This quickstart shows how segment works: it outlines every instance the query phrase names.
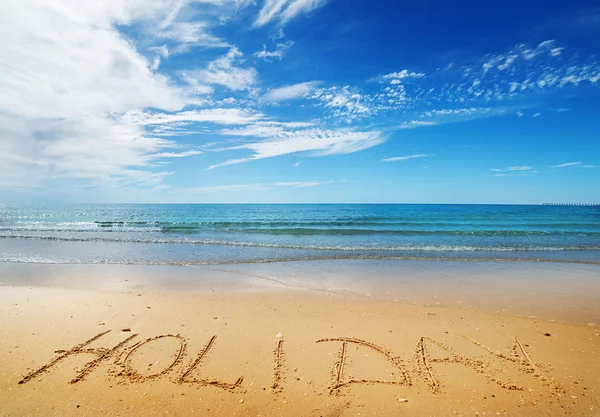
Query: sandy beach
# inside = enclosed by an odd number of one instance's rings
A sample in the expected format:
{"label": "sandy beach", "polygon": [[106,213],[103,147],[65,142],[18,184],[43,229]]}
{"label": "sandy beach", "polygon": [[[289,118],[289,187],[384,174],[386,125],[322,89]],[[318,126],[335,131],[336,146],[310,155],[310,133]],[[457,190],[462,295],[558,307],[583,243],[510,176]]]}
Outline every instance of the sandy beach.
{"label": "sandy beach", "polygon": [[[183,273],[172,268],[154,268],[152,274],[136,267],[82,266],[78,267],[39,265],[35,268],[4,265],[0,301],[0,416],[131,415],[319,415],[323,416],[352,415],[518,415],[600,415],[600,339],[598,327],[487,312],[473,305],[459,307],[394,300],[349,292],[318,291],[286,285],[241,283],[234,272],[194,271],[185,274],[212,276],[214,281],[203,279],[203,287],[180,283],[167,289],[161,283],[180,279]],[[275,272],[285,275],[285,268],[261,266]],[[43,276],[70,279],[40,281]],[[28,285],[15,285],[19,279]]]}

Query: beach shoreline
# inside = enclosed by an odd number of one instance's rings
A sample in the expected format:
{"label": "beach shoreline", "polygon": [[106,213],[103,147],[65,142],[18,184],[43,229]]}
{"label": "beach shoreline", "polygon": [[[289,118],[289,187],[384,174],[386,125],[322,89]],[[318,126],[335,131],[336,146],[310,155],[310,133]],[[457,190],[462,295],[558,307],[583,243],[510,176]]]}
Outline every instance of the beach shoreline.
{"label": "beach shoreline", "polygon": [[[444,289],[434,282],[440,301],[416,302],[426,288],[414,286],[414,299],[394,300],[369,290],[377,286],[391,290],[385,278],[394,275],[411,297],[405,274],[414,276],[418,282],[429,269],[407,264],[404,274],[397,264],[387,264],[388,275],[368,264],[352,265],[354,272],[348,275],[348,265],[331,262],[322,264],[234,265],[220,271],[190,268],[60,265],[1,265],[0,332],[0,415],[148,415],[152,414],[187,415],[476,415],[598,415],[600,338],[597,326],[560,323],[568,314],[554,322],[541,318],[518,317],[506,311],[503,315],[471,304],[456,306],[446,300]],[[464,281],[453,280],[451,287],[473,291],[466,273]],[[373,281],[369,286],[353,284],[353,276]],[[346,270],[346,285],[333,279]],[[299,277],[311,277],[307,285],[299,285]],[[591,272],[578,270],[574,275]]]}
{"label": "beach shoreline", "polygon": [[552,262],[434,261],[428,260],[407,261],[391,260],[321,260],[305,261],[235,264],[171,266],[153,265],[0,263],[0,286],[15,286],[49,287],[121,291],[206,291],[217,290],[246,293],[299,292],[310,294],[326,294],[357,300],[369,299],[416,305],[453,307],[503,315],[529,317],[544,320],[591,326],[600,325],[600,309],[596,303],[600,298],[600,265],[560,264]]}

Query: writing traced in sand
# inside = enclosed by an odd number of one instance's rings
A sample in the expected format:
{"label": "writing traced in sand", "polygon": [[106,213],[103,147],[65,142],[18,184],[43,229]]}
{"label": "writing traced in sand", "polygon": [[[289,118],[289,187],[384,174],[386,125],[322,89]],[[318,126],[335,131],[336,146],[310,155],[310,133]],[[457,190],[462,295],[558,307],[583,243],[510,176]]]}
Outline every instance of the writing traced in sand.
{"label": "writing traced in sand", "polygon": [[[122,365],[125,369],[118,375],[122,376],[126,376],[132,380],[135,380],[140,382],[158,378],[168,373],[180,362],[184,355],[187,347],[185,339],[179,335],[162,335],[147,339],[146,340],[131,347],[122,362]],[[131,357],[143,346],[157,340],[164,339],[166,338],[172,338],[178,341],[180,345],[179,349],[177,351],[173,360],[166,368],[159,372],[148,375],[142,375],[131,366]]]}
{"label": "writing traced in sand", "polygon": [[194,370],[199,367],[205,359],[208,353],[215,343],[217,336],[212,336],[209,342],[201,351],[188,369],[177,379],[177,383],[183,384],[186,383],[197,384],[203,386],[212,386],[228,390],[233,390],[241,385],[243,380],[242,375],[233,383],[229,383],[216,380],[193,378],[191,375]]}
{"label": "writing traced in sand", "polygon": [[[139,334],[133,334],[111,347],[88,347],[112,331],[107,330],[67,350],[56,351],[57,356],[44,365],[20,379],[19,384],[25,384],[54,369],[57,364],[69,357],[77,355],[91,355],[96,357],[82,367],[69,383],[74,384],[82,381],[102,364],[113,366],[108,369],[109,375],[119,378],[118,382],[141,383],[173,375],[170,379],[172,383],[200,386],[211,386],[231,392],[241,387],[245,377],[241,376],[231,383],[208,377],[200,377],[202,367],[208,360],[209,352],[215,347],[217,336],[212,336],[191,362],[183,364],[188,354],[188,344],[184,336],[170,334],[155,336],[132,344]],[[458,352],[455,348],[429,337],[421,337],[417,343],[411,369],[399,356],[395,355],[388,349],[372,342],[351,337],[317,339],[316,343],[336,342],[341,343],[338,358],[333,367],[331,383],[328,388],[330,395],[340,395],[341,388],[357,384],[380,384],[410,387],[413,383],[411,372],[415,374],[419,383],[425,383],[434,394],[442,392],[443,383],[434,370],[434,364],[460,364],[483,376],[488,381],[510,391],[523,391],[524,387],[500,377],[503,373],[501,369],[484,360]],[[348,358],[348,344],[369,349],[383,356],[398,372],[394,380],[356,378],[349,376],[346,370]],[[554,389],[557,394],[565,391],[543,369],[543,365],[535,363],[523,343],[516,336],[510,349],[511,354],[505,354],[464,335],[465,339],[495,358],[517,365],[516,371],[523,375],[533,376]],[[141,355],[141,348],[153,345],[160,345],[160,341],[175,342],[172,359],[162,370],[152,373],[142,373],[134,364],[134,358]],[[284,387],[284,341],[279,340],[274,351],[271,391],[276,394],[281,393]],[[177,368],[181,368],[179,373],[174,372]],[[433,355],[432,351],[437,351],[438,355]]]}
{"label": "writing traced in sand", "polygon": [[273,383],[271,387],[274,393],[280,393],[282,390],[281,380],[282,380],[283,355],[283,346],[284,340],[279,340],[276,348],[274,352],[275,357],[274,360],[274,366]]}
{"label": "writing traced in sand", "polygon": [[[336,369],[335,378],[332,384],[329,388],[331,393],[336,393],[341,387],[352,384],[377,384],[400,385],[411,385],[411,379],[400,358],[392,356],[391,352],[386,349],[368,341],[352,338],[343,337],[341,338],[318,339],[317,343],[328,342],[342,342],[342,346],[340,351],[339,360],[335,365]],[[351,343],[371,349],[381,354],[400,371],[400,379],[397,381],[392,381],[357,379],[351,378],[347,380],[343,379],[348,343]]]}
{"label": "writing traced in sand", "polygon": [[[507,381],[502,381],[495,376],[495,372],[489,371],[490,365],[482,360],[477,359],[458,353],[452,348],[436,340],[426,337],[422,337],[417,344],[416,355],[416,364],[417,372],[424,376],[429,386],[433,392],[439,392],[441,388],[441,384],[438,378],[434,374],[431,363],[458,363],[466,366],[485,376],[485,378],[508,390],[523,390],[523,388]],[[443,358],[432,358],[428,350],[428,345],[434,345],[451,355]]]}
{"label": "writing traced in sand", "polygon": [[104,361],[115,355],[118,351],[130,341],[138,336],[138,334],[134,334],[118,344],[111,349],[103,348],[99,348],[91,349],[86,347],[108,333],[112,330],[108,330],[99,334],[69,350],[61,350],[54,352],[61,354],[50,362],[33,372],[24,377],[19,383],[20,384],[28,382],[42,374],[47,372],[57,364],[68,357],[78,354],[92,354],[98,357],[94,360],[87,363],[84,367],[70,382],[72,384],[82,381],[90,373]]}

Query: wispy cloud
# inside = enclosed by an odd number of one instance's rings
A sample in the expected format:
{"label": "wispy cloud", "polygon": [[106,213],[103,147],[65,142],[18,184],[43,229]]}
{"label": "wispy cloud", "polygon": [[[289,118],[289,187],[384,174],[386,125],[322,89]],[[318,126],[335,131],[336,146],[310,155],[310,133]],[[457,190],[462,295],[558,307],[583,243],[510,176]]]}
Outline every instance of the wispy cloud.
{"label": "wispy cloud", "polygon": [[436,109],[425,111],[420,114],[418,119],[404,122],[400,125],[400,129],[408,129],[454,123],[492,117],[507,113],[510,109],[499,107],[494,108],[490,107],[483,107],[479,108],[472,107],[468,108]]}
{"label": "wispy cloud", "polygon": [[261,113],[250,109],[226,108],[210,108],[212,109],[193,110],[169,113],[149,112],[129,112],[124,115],[122,119],[137,124],[146,126],[149,125],[156,125],[175,124],[183,122],[187,122],[210,123],[222,125],[244,125],[259,120],[265,116]]}
{"label": "wispy cloud", "polygon": [[355,120],[371,116],[377,113],[381,109],[371,96],[362,94],[358,88],[346,86],[340,88],[334,87],[319,89],[315,91],[311,98],[313,98],[317,104],[324,107],[332,112],[332,117],[338,119],[342,119],[350,123]]}
{"label": "wispy cloud", "polygon": [[257,18],[254,23],[255,26],[263,26],[273,21],[277,21],[281,24],[285,24],[290,20],[303,13],[307,13],[325,4],[327,0],[266,0]]}
{"label": "wispy cloud", "polygon": [[263,99],[267,101],[276,102],[285,101],[308,96],[311,92],[315,90],[320,83],[319,81],[312,81],[291,85],[285,86],[278,88],[270,90],[263,96]]}
{"label": "wispy cloud", "polygon": [[434,126],[438,124],[439,123],[432,121],[416,120],[412,120],[407,122],[403,122],[399,127],[401,128],[399,129],[411,129],[419,127],[430,126]]}
{"label": "wispy cloud", "polygon": [[419,158],[427,157],[430,155],[426,154],[416,154],[412,155],[408,155],[404,156],[393,157],[382,159],[383,162],[387,162],[404,161]]}
{"label": "wispy cloud", "polygon": [[171,53],[179,53],[186,52],[191,46],[214,47],[227,47],[230,45],[222,39],[215,36],[210,32],[207,22],[187,22],[176,22],[161,30],[157,34],[158,37],[168,40],[177,41],[176,46],[172,49]]}
{"label": "wispy cloud", "polygon": [[[522,43],[515,46],[508,53],[488,56],[480,68],[473,66],[465,66],[463,76],[467,80],[473,80],[476,85],[466,91],[465,98],[471,99],[475,97],[490,100],[505,100],[516,96],[520,96],[530,93],[549,91],[583,83],[596,84],[600,79],[600,66],[596,63],[590,64],[585,62],[575,53],[565,51],[564,47],[559,47],[554,40],[549,40],[532,47]],[[456,86],[462,90],[464,84]]]}
{"label": "wispy cloud", "polygon": [[389,81],[390,84],[400,84],[403,79],[410,78],[421,78],[426,77],[424,73],[411,72],[405,69],[401,71],[389,73],[381,76],[381,79],[384,80]]}
{"label": "wispy cloud", "polygon": [[567,162],[569,163],[558,164],[560,165],[554,165],[550,167],[552,168],[562,168],[576,166],[580,166],[584,163],[582,162]]}
{"label": "wispy cloud", "polygon": [[292,41],[285,41],[287,42],[277,43],[276,45],[276,49],[271,51],[267,50],[267,46],[263,44],[263,49],[253,54],[256,57],[267,61],[282,60],[285,56],[290,48],[293,46],[294,42]]}
{"label": "wispy cloud", "polygon": [[[316,156],[321,156],[339,154],[348,154],[375,146],[385,141],[386,137],[380,131],[363,131],[352,129],[339,129],[301,128],[283,126],[258,126],[262,133],[262,140],[224,148],[213,149],[219,151],[247,150],[251,152],[251,156],[230,160],[210,166],[209,169],[267,158],[302,152],[311,152]],[[256,136],[257,126],[249,125],[247,127],[222,133],[233,136]],[[248,130],[253,133],[248,134]]]}
{"label": "wispy cloud", "polygon": [[302,129],[313,128],[317,126],[313,123],[307,122],[282,122],[261,120],[253,123],[250,123],[241,128],[233,129],[223,129],[216,132],[220,135],[247,138],[257,138],[288,137],[294,135],[292,133]]}
{"label": "wispy cloud", "polygon": [[257,183],[211,186],[190,188],[183,190],[188,193],[210,193],[229,192],[252,191],[263,191],[286,187],[299,188],[303,188],[316,187],[322,185],[335,183],[339,181],[326,180],[328,181],[305,181],[283,182]]}
{"label": "wispy cloud", "polygon": [[[490,114],[468,115],[448,114],[448,120],[465,121],[480,117],[495,117],[507,111],[516,112],[517,116],[522,117],[524,107],[536,107],[526,103],[527,98],[535,96],[539,106],[540,97],[545,93],[584,84],[593,85],[600,81],[600,64],[595,60],[585,59],[575,52],[558,45],[555,41],[549,40],[534,46],[519,44],[502,54],[490,55],[457,65],[449,65],[429,74],[405,69],[372,77],[370,81],[378,81],[376,89],[349,85],[328,87],[318,90],[313,96],[315,106],[322,106],[330,112],[330,117],[351,123],[378,115],[411,114],[419,116],[433,108],[440,107],[449,110],[461,108],[487,108]],[[533,118],[541,116],[540,111],[532,113]],[[410,119],[404,127],[411,127]]]}
{"label": "wispy cloud", "polygon": [[531,166],[512,166],[505,168],[501,169],[497,168],[492,168],[491,171],[495,173],[493,177],[520,177],[535,176],[541,172],[537,170]]}
{"label": "wispy cloud", "polygon": [[491,171],[494,172],[503,172],[510,171],[508,172],[521,171],[533,171],[535,167],[531,166],[513,166],[502,169],[496,168],[492,168]]}
{"label": "wispy cloud", "polygon": [[238,91],[249,90],[253,87],[257,80],[258,76],[256,69],[252,68],[243,68],[237,65],[241,63],[241,59],[243,55],[237,47],[232,47],[227,54],[209,63],[205,69],[193,71],[188,71],[183,73],[187,80],[191,80],[200,84],[210,84],[223,86],[232,91]]}

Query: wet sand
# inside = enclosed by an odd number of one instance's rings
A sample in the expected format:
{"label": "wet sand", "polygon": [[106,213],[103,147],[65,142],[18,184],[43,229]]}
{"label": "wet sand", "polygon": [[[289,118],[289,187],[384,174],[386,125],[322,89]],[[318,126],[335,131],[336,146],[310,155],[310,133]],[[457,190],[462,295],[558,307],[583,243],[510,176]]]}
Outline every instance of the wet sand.
{"label": "wet sand", "polygon": [[[489,307],[475,303],[485,292],[457,304],[455,297],[476,293],[476,265],[448,288],[434,284],[437,298],[433,299],[426,284],[406,286],[405,274],[421,277],[422,270],[386,265],[404,286],[381,285],[385,272],[371,285],[372,275],[352,285],[352,279],[340,284],[336,264],[232,266],[225,268],[189,269],[96,266],[2,265],[0,272],[0,416],[129,415],[326,415],[521,415],[600,415],[600,339],[598,326],[581,324],[598,314],[584,296],[579,317],[577,305],[562,309],[532,307],[506,299],[509,310],[501,311],[503,292],[488,294]],[[552,272],[584,287],[597,278],[595,269]],[[552,278],[539,291],[554,300]],[[554,314],[555,318],[529,318],[532,310]],[[356,278],[365,272],[355,268]]]}

